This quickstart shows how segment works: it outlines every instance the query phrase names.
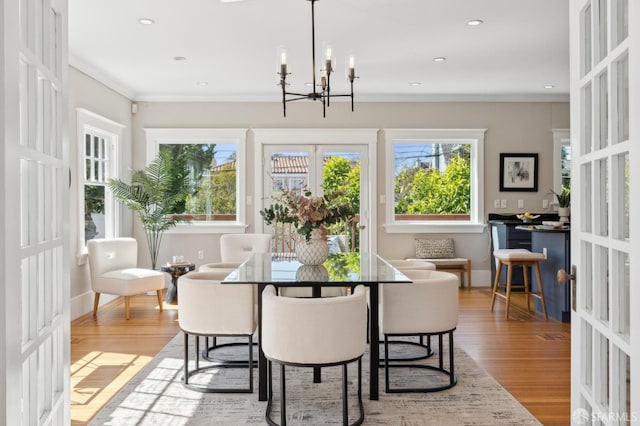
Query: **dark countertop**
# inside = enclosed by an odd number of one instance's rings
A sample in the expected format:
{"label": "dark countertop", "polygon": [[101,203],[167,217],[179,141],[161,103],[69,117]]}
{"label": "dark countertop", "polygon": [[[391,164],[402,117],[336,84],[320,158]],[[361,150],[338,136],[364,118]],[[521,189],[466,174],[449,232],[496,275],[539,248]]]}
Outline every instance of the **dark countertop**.
{"label": "dark countertop", "polygon": [[522,213],[497,214],[499,213],[489,213],[487,217],[487,222],[490,224],[522,225],[524,224],[541,225],[543,221],[558,221],[558,213],[531,213],[534,215],[538,215],[540,216],[536,219],[529,222],[524,222],[516,217],[517,215]]}
{"label": "dark countertop", "polygon": [[524,225],[516,226],[516,229],[528,231],[533,232],[557,233],[559,232],[566,233],[570,232],[571,230],[570,226],[564,226],[560,228],[544,229],[540,229],[535,227],[535,225],[526,225],[522,224]]}

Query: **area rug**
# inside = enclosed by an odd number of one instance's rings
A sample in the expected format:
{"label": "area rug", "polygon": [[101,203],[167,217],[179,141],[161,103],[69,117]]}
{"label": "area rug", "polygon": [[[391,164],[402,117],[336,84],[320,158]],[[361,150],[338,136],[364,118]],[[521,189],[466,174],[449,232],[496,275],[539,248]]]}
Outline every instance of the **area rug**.
{"label": "area rug", "polygon": [[[205,394],[186,389],[181,384],[183,361],[183,336],[180,332],[171,342],[94,417],[90,425],[241,425],[264,424],[266,402],[258,401],[257,386],[257,368],[254,372],[254,394]],[[365,415],[364,425],[536,425],[540,424],[520,403],[480,367],[459,347],[455,346],[455,368],[459,383],[449,390],[432,393],[415,393],[389,394],[384,392],[384,369],[380,370],[380,397],[378,401],[368,400],[368,353],[363,360],[363,396]],[[312,425],[341,424],[341,367],[323,368],[321,384],[313,383],[311,369],[287,367],[287,425]],[[244,369],[220,369],[198,378],[205,381],[245,386],[249,378]],[[437,380],[421,375],[434,374],[424,369],[418,371],[393,369],[393,382],[400,386],[413,383],[417,380]],[[349,367],[349,418],[352,423],[357,417],[356,393],[357,387],[357,372],[356,363]],[[274,417],[279,423],[278,368],[274,365]],[[246,348],[236,348],[231,356],[246,357]],[[438,362],[433,359],[425,362]]]}

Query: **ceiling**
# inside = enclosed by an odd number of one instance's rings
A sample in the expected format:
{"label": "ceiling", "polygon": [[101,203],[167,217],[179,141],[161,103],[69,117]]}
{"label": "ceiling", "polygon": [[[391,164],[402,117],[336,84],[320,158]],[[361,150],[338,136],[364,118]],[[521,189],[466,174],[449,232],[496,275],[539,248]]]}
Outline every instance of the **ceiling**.
{"label": "ceiling", "polygon": [[[356,75],[355,92],[357,101],[504,100],[525,101],[529,100],[569,101],[569,57],[568,0],[320,0],[315,3],[316,51],[320,59],[323,43],[330,43],[336,59],[336,71],[331,80],[332,93],[346,92],[349,86],[344,71],[349,53],[355,56]],[[304,0],[249,0],[226,2],[214,0],[69,0],[69,63],[133,100],[281,101],[281,93],[278,83],[279,47],[286,46],[289,60],[289,90],[307,93],[312,76],[311,41],[311,2]],[[150,18],[156,22],[151,25],[140,25],[139,18]],[[467,22],[474,19],[483,20],[480,26],[467,26]],[[446,57],[444,62],[432,61],[437,57]]]}

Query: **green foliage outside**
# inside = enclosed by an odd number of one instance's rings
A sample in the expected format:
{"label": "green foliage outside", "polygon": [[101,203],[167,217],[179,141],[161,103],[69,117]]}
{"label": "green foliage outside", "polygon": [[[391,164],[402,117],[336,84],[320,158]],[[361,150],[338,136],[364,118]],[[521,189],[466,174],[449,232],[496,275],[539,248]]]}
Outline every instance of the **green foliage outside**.
{"label": "green foliage outside", "polygon": [[[359,161],[354,165],[350,159],[343,157],[334,156],[327,159],[324,165],[323,174],[323,189],[325,196],[344,204],[351,206],[351,214],[355,216],[360,213],[360,186],[361,166]],[[348,227],[340,229],[329,229],[329,233],[340,234],[347,234],[348,238],[349,246],[359,248],[359,234],[358,230],[351,226]]]}
{"label": "green foliage outside", "polygon": [[395,214],[469,214],[471,209],[470,160],[469,152],[466,148],[463,155],[456,154],[452,155],[444,171],[439,171],[435,169],[418,167],[404,168],[399,171],[395,179]]}
{"label": "green foliage outside", "polygon": [[222,170],[205,174],[200,180],[200,184],[196,193],[186,198],[187,212],[193,214],[236,214],[236,172],[235,168],[225,166]]}
{"label": "green foliage outside", "polygon": [[172,213],[179,214],[187,212],[192,213],[197,213],[187,210],[187,203],[193,195],[197,197],[201,180],[203,175],[211,166],[215,153],[215,144],[162,144],[160,147],[160,154],[170,159],[169,172],[172,177],[171,191],[175,191],[187,177],[194,186],[191,191],[191,197],[186,197],[182,200],[176,203]]}
{"label": "green foliage outside", "polygon": [[346,158],[337,156],[328,158],[324,165],[323,174],[323,190],[324,194],[335,201],[351,205],[353,209],[353,214],[358,214],[360,207],[360,161],[352,165],[352,161]]}

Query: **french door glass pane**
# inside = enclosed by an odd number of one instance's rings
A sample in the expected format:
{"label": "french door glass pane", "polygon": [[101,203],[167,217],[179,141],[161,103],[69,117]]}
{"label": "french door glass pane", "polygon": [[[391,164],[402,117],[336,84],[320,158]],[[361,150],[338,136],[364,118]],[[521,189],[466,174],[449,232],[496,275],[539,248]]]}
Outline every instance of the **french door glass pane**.
{"label": "french door glass pane", "polygon": [[628,0],[612,0],[612,24],[614,27],[612,30],[613,41],[612,39],[612,47],[619,45],[622,41],[626,39],[628,35]]}
{"label": "french door glass pane", "polygon": [[598,37],[598,43],[597,47],[598,51],[598,62],[605,58],[608,52],[608,29],[607,4],[607,0],[598,0],[598,16],[597,23],[598,27],[597,31]]}
{"label": "french door glass pane", "polygon": [[597,318],[604,322],[608,322],[610,318],[609,311],[609,287],[610,283],[609,264],[609,252],[607,247],[597,245],[595,248],[594,257],[594,279],[593,283],[595,287],[594,290],[595,299],[598,303],[596,313]]}
{"label": "french door glass pane", "polygon": [[595,230],[596,234],[603,236],[608,236],[608,213],[610,201],[609,199],[608,164],[607,159],[600,159],[595,163],[596,169],[595,173],[594,186],[595,197],[594,202],[594,208]]}
{"label": "french door glass pane", "polygon": [[597,77],[597,101],[595,106],[597,113],[597,123],[598,129],[596,143],[596,149],[600,149],[605,148],[608,144],[609,121],[608,116],[608,75],[606,70]]}
{"label": "french door glass pane", "polygon": [[593,115],[592,100],[592,84],[590,82],[583,87],[582,92],[583,107],[581,112],[582,116],[581,122],[582,124],[581,141],[580,145],[582,155],[590,153],[592,150],[592,138],[593,132],[592,125],[593,121],[592,119]]}
{"label": "french door glass pane", "polygon": [[592,370],[593,360],[593,329],[590,323],[582,319],[581,336],[584,340],[584,348],[581,354],[582,360],[581,364],[582,368],[581,374],[583,383],[587,389],[591,390],[593,386],[593,374]]}
{"label": "french door glass pane", "polygon": [[591,23],[592,9],[590,3],[585,8],[582,13],[581,26],[582,38],[581,36],[582,44],[582,71],[581,75],[585,75],[592,69],[592,27]]}
{"label": "french door glass pane", "polygon": [[609,341],[605,335],[603,335],[597,331],[595,331],[595,336],[596,364],[597,378],[594,384],[594,396],[602,407],[608,407],[609,401],[609,349]]}
{"label": "french door glass pane", "polygon": [[630,201],[629,196],[630,192],[629,181],[629,152],[613,156],[612,161],[612,174],[613,184],[611,188],[614,192],[612,195],[615,205],[620,206],[612,211],[613,219],[612,224],[613,228],[612,233],[613,237],[619,240],[628,240],[630,235],[629,206]]}
{"label": "french door glass pane", "polygon": [[[592,198],[593,196],[591,191],[583,191],[580,209],[580,214],[582,215],[581,230],[584,232],[590,233],[592,229],[592,211],[593,207]],[[580,171],[582,181],[587,185],[592,186],[592,170],[591,163],[586,163],[581,166]]]}
{"label": "french door glass pane", "polygon": [[[359,152],[333,152],[325,151],[323,154],[323,168],[322,187],[324,195],[337,201],[342,201],[347,202],[353,206],[356,213],[360,211],[361,160]],[[339,223],[331,226],[328,230],[328,235],[338,235],[344,238],[346,245],[345,249],[350,252],[359,250],[360,241],[359,214],[352,223]]]}
{"label": "french door glass pane", "polygon": [[612,253],[612,279],[614,303],[617,308],[615,312],[616,317],[614,323],[614,331],[628,341],[630,336],[630,264],[628,254],[614,250]]}
{"label": "french door glass pane", "polygon": [[593,311],[593,278],[594,274],[593,267],[593,258],[592,245],[584,240],[582,243],[582,250],[581,265],[583,265],[583,269],[580,274],[581,280],[582,294],[577,294],[584,310],[590,313]]}
{"label": "french door glass pane", "polygon": [[616,123],[615,128],[617,136],[614,140],[615,143],[623,142],[629,139],[629,95],[628,56],[626,54],[614,64],[616,72],[616,93],[617,101],[615,105],[617,110],[616,117]]}

